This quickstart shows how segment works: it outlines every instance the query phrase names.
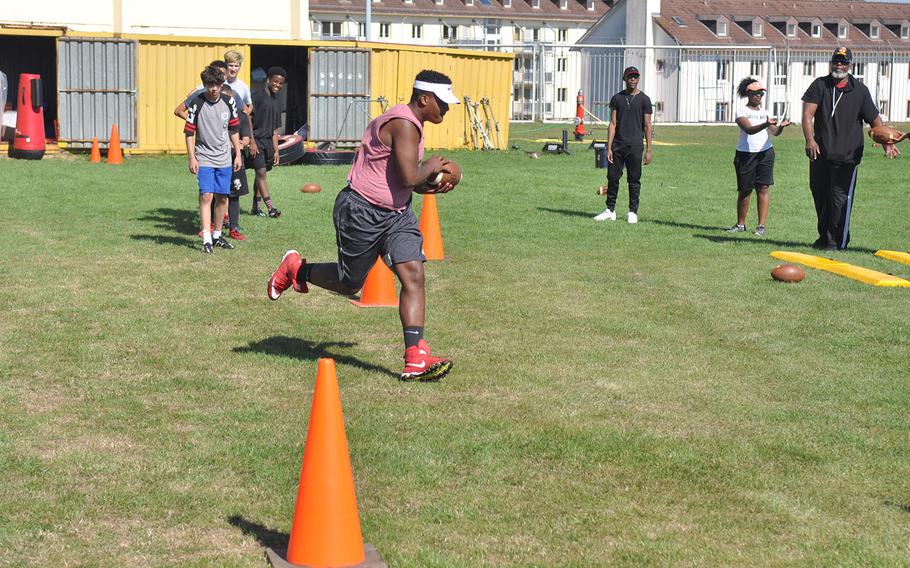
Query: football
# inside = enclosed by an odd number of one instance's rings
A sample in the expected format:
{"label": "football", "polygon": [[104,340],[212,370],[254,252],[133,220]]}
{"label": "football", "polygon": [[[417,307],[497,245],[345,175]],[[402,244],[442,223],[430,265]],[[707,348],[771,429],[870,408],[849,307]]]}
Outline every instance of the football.
{"label": "football", "polygon": [[321,186],[315,183],[311,182],[301,187],[299,191],[306,193],[317,193],[321,191]]}
{"label": "football", "polygon": [[797,283],[801,281],[805,278],[805,273],[802,268],[794,264],[781,264],[772,269],[771,274],[772,278],[777,281],[789,283]]}
{"label": "football", "polygon": [[891,144],[899,142],[905,138],[906,134],[890,126],[884,125],[869,129],[868,134],[876,144]]}
{"label": "football", "polygon": [[597,190],[596,189],[596,194],[601,196],[606,195],[607,195],[608,191],[608,187],[606,186],[599,186]]}
{"label": "football", "polygon": [[428,182],[428,185],[434,187],[444,183],[449,183],[456,187],[462,180],[463,176],[461,168],[453,160],[444,165],[442,171],[440,172]]}

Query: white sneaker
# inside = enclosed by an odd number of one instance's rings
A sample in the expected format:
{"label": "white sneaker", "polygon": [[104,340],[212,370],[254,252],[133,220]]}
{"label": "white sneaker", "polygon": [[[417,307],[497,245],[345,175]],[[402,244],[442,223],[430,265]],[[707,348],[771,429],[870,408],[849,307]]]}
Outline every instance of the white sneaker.
{"label": "white sneaker", "polygon": [[[636,213],[632,212],[628,212],[627,217],[628,223],[630,224],[634,224],[638,222],[638,217]],[[615,214],[614,217],[615,219]]]}
{"label": "white sneaker", "polygon": [[616,213],[609,209],[605,209],[603,212],[594,217],[594,220],[600,222],[608,220],[615,221],[616,219]]}

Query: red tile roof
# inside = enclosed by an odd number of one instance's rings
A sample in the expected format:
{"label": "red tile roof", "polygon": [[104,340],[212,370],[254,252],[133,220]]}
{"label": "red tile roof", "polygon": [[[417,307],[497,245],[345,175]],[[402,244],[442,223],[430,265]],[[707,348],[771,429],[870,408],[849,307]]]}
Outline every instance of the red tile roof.
{"label": "red tile roof", "polygon": [[[595,0],[592,11],[587,10],[585,0],[568,0],[566,10],[560,9],[559,0],[540,0],[540,8],[532,8],[531,0],[512,0],[512,7],[504,7],[502,0],[491,0],[485,4],[478,0],[474,0],[474,6],[467,6],[464,0],[444,0],[444,5],[437,5],[434,0],[415,0],[411,3],[406,3],[402,0],[382,0],[371,4],[371,14],[379,16],[417,16],[473,18],[493,18],[507,20],[514,18],[529,19],[539,19],[543,22],[566,20],[595,22],[608,12],[614,2],[610,0]],[[309,5],[310,13],[364,14],[365,10],[364,0],[310,0]]]}
{"label": "red tile roof", "polygon": [[[681,45],[769,45],[799,49],[830,49],[837,45],[844,45],[853,49],[910,48],[910,40],[902,39],[884,25],[910,21],[910,4],[869,2],[842,0],[662,0],[660,15],[654,18],[655,22]],[[840,39],[823,25],[821,37],[814,38],[802,28],[798,28],[796,37],[788,37],[772,25],[772,21],[776,22],[793,16],[798,22],[808,22],[816,18],[829,25],[843,19],[849,24],[847,39]],[[728,18],[728,35],[719,38],[698,19],[722,16]],[[756,16],[763,21],[763,37],[754,37],[736,22],[749,21]],[[877,20],[881,24],[879,40],[868,38],[856,25]],[[684,21],[682,27],[673,20],[674,16]]]}

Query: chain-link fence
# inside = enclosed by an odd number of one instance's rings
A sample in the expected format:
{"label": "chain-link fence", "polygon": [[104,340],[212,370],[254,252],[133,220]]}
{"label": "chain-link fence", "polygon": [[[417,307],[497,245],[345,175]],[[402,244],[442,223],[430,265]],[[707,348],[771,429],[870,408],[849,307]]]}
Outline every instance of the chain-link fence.
{"label": "chain-link fence", "polygon": [[[601,120],[609,119],[609,99],[623,87],[621,76],[624,67],[635,66],[641,71],[640,87],[654,102],[654,121],[669,123],[712,123],[732,121],[736,106],[741,103],[735,91],[740,80],[748,76],[759,78],[769,88],[765,103],[775,116],[800,120],[801,97],[812,80],[829,72],[830,51],[800,51],[762,46],[709,47],[594,45],[562,46],[532,43],[517,45],[458,45],[463,48],[492,50],[515,53],[512,81],[511,120],[567,121],[576,116],[576,96],[580,90],[585,95],[585,108]],[[874,52],[855,52],[852,74],[867,85],[885,120],[910,121],[910,51],[882,50]]]}

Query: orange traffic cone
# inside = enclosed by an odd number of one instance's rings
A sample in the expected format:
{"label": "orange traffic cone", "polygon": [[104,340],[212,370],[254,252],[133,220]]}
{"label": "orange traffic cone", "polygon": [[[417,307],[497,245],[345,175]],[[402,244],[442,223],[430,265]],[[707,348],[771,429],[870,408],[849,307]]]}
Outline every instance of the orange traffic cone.
{"label": "orange traffic cone", "polygon": [[107,164],[123,164],[123,156],[121,148],[118,128],[115,123],[112,128],[107,157]]}
{"label": "orange traffic cone", "polygon": [[90,163],[101,163],[101,156],[97,137],[93,137],[90,158]]}
{"label": "orange traffic cone", "polygon": [[398,300],[393,275],[391,271],[379,257],[373,267],[368,274],[363,288],[361,294],[360,300],[350,300],[354,305],[360,307],[398,307]]}
{"label": "orange traffic cone", "polygon": [[319,362],[294,516],[285,561],[275,550],[267,549],[266,556],[272,565],[281,567],[292,566],[332,567],[353,566],[385,566],[375,548],[369,545],[364,546],[362,535],[334,360],[322,357]]}
{"label": "orange traffic cone", "polygon": [[425,194],[424,198],[420,221],[420,230],[424,238],[423,249],[424,254],[428,260],[443,260],[445,257],[436,201],[436,196],[432,194]]}

